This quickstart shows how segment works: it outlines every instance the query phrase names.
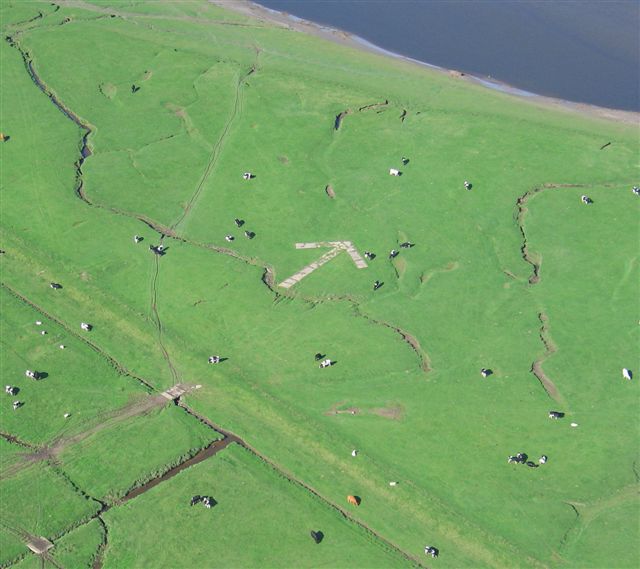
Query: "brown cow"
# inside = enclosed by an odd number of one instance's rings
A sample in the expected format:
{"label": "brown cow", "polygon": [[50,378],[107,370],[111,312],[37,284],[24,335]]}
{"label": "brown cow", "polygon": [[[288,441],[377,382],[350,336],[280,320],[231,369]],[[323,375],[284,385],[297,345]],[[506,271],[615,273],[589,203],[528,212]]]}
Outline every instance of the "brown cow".
{"label": "brown cow", "polygon": [[348,495],[347,498],[348,503],[354,505],[359,506],[361,500],[358,496]]}

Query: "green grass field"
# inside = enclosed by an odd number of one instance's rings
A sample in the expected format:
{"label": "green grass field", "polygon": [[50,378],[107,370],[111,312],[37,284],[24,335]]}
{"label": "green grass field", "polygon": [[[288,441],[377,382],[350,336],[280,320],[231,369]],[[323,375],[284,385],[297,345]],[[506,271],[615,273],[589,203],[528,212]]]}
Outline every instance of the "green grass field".
{"label": "green grass field", "polygon": [[[54,459],[7,478],[13,502],[2,511],[3,564],[25,551],[19,528],[54,540],[51,556],[65,566],[88,566],[102,548],[102,523],[108,528],[103,567],[384,567],[411,563],[445,567],[636,567],[640,563],[637,461],[640,293],[638,199],[630,190],[640,180],[638,127],[519,99],[410,64],[358,51],[201,2],[3,2],[0,13],[4,42],[0,45],[1,130],[10,140],[0,143],[2,209],[1,374],[26,404],[14,412],[8,394],[0,407],[2,471],[13,472],[27,450],[8,440],[12,437],[42,450],[67,437],[81,437]],[[190,388],[180,401],[211,424],[240,437],[251,451],[236,444],[103,515],[74,498],[47,523],[31,513],[20,526],[11,510],[37,506],[12,484],[34,489],[43,505],[62,500],[72,480],[77,492],[111,502],[133,486],[158,474],[218,437],[215,431],[174,406],[113,420],[129,406],[139,405],[178,383]],[[362,270],[344,252],[287,290],[277,285],[329,250],[295,248],[295,243],[346,241],[377,256]],[[210,511],[183,505],[206,482],[220,504]],[[538,468],[507,464],[507,456],[520,452],[550,460]],[[316,519],[327,525],[326,540],[317,547],[307,534]],[[318,369],[317,351],[338,362],[328,369]],[[38,383],[24,377],[25,368],[49,373]],[[148,251],[162,236],[167,253],[159,258]],[[423,555],[426,543],[441,549],[437,561]],[[77,172],[83,136],[91,152]],[[357,510],[345,503],[350,493],[363,499]],[[214,367],[206,362],[213,353],[227,359]],[[335,115],[347,110],[339,130],[334,130]],[[551,409],[566,413],[559,421],[548,420]],[[630,383],[621,377],[624,366],[636,375]],[[290,480],[312,487],[321,500]]]}

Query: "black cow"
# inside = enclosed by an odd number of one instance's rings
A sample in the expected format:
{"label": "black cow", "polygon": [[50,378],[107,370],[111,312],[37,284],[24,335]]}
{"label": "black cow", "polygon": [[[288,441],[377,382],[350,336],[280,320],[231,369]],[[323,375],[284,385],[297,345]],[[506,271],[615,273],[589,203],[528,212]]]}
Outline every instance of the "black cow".
{"label": "black cow", "polygon": [[550,411],[549,414],[549,418],[552,419],[559,419],[564,417],[565,415],[565,413],[556,411]]}
{"label": "black cow", "polygon": [[318,544],[323,540],[324,536],[323,532],[311,530],[310,534],[315,543]]}

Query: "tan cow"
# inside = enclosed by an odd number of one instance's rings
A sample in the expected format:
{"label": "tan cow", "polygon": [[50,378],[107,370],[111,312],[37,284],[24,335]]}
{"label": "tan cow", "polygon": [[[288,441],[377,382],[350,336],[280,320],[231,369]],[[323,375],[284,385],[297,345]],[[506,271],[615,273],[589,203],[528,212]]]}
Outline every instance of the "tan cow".
{"label": "tan cow", "polygon": [[359,497],[351,495],[348,495],[347,498],[348,503],[357,506],[359,506],[361,500]]}

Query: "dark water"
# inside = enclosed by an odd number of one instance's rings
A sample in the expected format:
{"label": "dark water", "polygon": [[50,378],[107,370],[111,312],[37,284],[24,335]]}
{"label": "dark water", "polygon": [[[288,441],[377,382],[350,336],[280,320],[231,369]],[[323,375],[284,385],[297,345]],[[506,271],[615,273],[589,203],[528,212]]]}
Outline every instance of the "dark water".
{"label": "dark water", "polygon": [[526,91],[606,107],[640,111],[640,2],[627,0],[549,0],[257,0],[263,6],[353,33],[385,49],[429,63],[503,81]]}

